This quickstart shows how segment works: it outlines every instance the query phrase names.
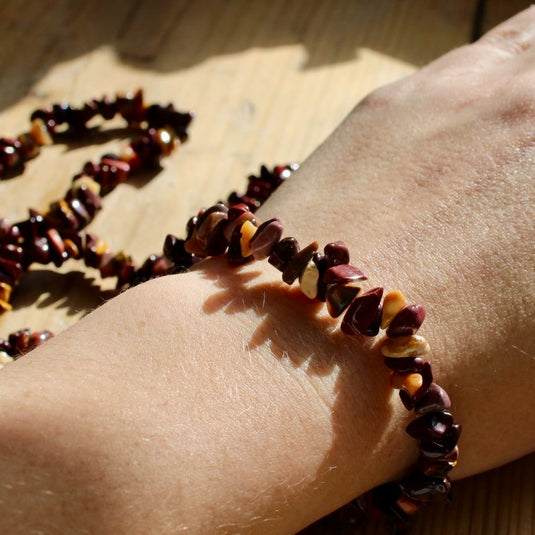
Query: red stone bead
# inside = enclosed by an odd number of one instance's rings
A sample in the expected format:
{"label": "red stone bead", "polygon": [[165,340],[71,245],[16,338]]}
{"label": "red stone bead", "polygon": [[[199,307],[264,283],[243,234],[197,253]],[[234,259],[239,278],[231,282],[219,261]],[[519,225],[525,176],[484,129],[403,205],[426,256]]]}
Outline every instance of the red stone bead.
{"label": "red stone bead", "polygon": [[318,242],[313,242],[307,246],[296,254],[290,261],[282,273],[282,278],[285,283],[290,285],[298,278],[317,250],[318,246]]}
{"label": "red stone bead", "polygon": [[327,269],[323,278],[323,282],[327,285],[332,284],[342,284],[366,280],[367,278],[362,272],[361,270],[349,264],[341,264],[330,267]]}
{"label": "red stone bead", "polygon": [[424,414],[429,412],[445,410],[451,407],[450,399],[445,390],[435,383],[432,383],[425,394],[422,397],[415,406],[416,413],[420,414]]}
{"label": "red stone bead", "polygon": [[269,257],[271,254],[276,244],[280,242],[283,230],[283,224],[277,219],[271,219],[261,224],[258,228],[250,243],[253,257],[257,260],[261,260]]}
{"label": "red stone bead", "polygon": [[383,288],[374,288],[362,294],[354,299],[347,310],[343,319],[341,327],[344,333],[350,335],[359,335],[374,336],[378,333],[379,329],[381,309],[381,299],[383,292]]}
{"label": "red stone bead", "polygon": [[418,501],[430,504],[449,500],[451,489],[451,482],[446,478],[431,478],[417,474],[403,479],[400,483],[401,490],[409,497]]}
{"label": "red stone bead", "polygon": [[431,412],[417,418],[410,422],[406,428],[406,432],[415,439],[427,441],[441,437],[453,423],[453,417],[449,412],[441,411],[436,412]]}
{"label": "red stone bead", "polygon": [[288,265],[293,257],[299,252],[300,248],[296,239],[292,237],[287,237],[279,241],[274,247],[268,259],[268,262],[280,271],[283,271]]}
{"label": "red stone bead", "polygon": [[324,252],[327,264],[329,267],[338,265],[343,264],[349,264],[350,258],[349,251],[347,247],[344,242],[340,241],[328,243],[324,248]]}
{"label": "red stone bead", "polygon": [[331,284],[327,286],[326,295],[327,308],[330,315],[335,318],[341,315],[360,292],[360,288],[352,285],[344,284]]}
{"label": "red stone bead", "polygon": [[448,427],[445,432],[438,437],[430,440],[422,440],[420,447],[421,456],[430,459],[440,458],[453,450],[456,446],[463,427],[459,424],[453,424]]}
{"label": "red stone bead", "polygon": [[423,306],[419,305],[411,305],[403,308],[398,313],[391,321],[386,331],[387,336],[390,337],[405,336],[415,334],[425,319],[425,310]]}

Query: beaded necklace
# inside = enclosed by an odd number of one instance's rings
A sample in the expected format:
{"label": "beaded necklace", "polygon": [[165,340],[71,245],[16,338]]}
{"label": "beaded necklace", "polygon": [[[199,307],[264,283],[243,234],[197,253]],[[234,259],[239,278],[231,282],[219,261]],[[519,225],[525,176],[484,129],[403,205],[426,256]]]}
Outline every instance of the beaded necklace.
{"label": "beaded necklace", "polygon": [[[139,268],[125,252],[113,252],[105,241],[84,230],[102,207],[102,197],[139,170],[158,167],[161,159],[187,140],[187,129],[193,117],[191,113],[178,112],[173,105],[145,105],[141,91],[111,99],[91,100],[78,109],[68,105],[55,105],[31,114],[31,129],[14,139],[0,139],[0,177],[21,171],[25,161],[36,156],[42,146],[52,144],[62,128],[79,138],[89,131],[87,123],[98,115],[106,121],[120,115],[129,127],[141,133],[118,154],[104,154],[98,164],[86,163],[63,198],[51,204],[45,213],[30,209],[28,219],[14,224],[0,218],[0,314],[11,309],[10,296],[31,264],[52,262],[58,267],[71,258],[83,261],[86,266],[98,269],[102,277],[117,277],[117,290],[125,289],[155,277],[184,271],[205,257],[223,255],[232,267],[263,258],[282,273],[282,279],[288,286],[298,281],[301,290],[309,299],[326,303],[328,313],[335,319],[343,315],[341,331],[349,336],[374,337],[385,331],[378,349],[391,373],[390,384],[396,389],[405,408],[416,414],[405,431],[419,442],[419,459],[411,474],[398,481],[381,485],[347,505],[345,519],[352,518],[351,510],[356,507],[369,513],[385,512],[397,525],[404,525],[411,515],[425,506],[451,499],[449,472],[456,465],[459,452],[457,444],[461,429],[449,411],[451,404],[447,393],[434,382],[430,363],[423,358],[431,351],[428,342],[417,333],[425,318],[425,309],[420,305],[407,304],[402,292],[392,291],[384,295],[381,286],[362,292],[362,282],[368,278],[350,262],[349,251],[342,241],[328,243],[320,253],[317,241],[302,248],[294,237],[283,237],[283,225],[277,218],[260,223],[254,213],[271,194],[298,166],[294,164],[267,169],[263,165],[258,176],[250,175],[246,194],[231,193],[227,200],[202,210],[188,221],[185,240],[170,234],[165,238],[162,255],[150,255]],[[0,340],[0,367],[28,352],[53,336],[49,331],[38,332],[22,329]]]}

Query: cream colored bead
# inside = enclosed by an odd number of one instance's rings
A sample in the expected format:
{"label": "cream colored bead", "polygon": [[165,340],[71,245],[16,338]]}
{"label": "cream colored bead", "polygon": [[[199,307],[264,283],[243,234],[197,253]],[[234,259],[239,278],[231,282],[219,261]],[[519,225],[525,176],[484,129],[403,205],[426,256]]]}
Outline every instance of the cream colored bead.
{"label": "cream colored bead", "polygon": [[2,351],[0,351],[0,369],[14,360],[13,358],[6,353]]}
{"label": "cream colored bead", "polygon": [[299,278],[300,286],[302,291],[304,295],[310,299],[316,298],[318,290],[319,271],[316,265],[311,259],[302,272]]}
{"label": "cream colored bead", "polygon": [[406,304],[406,300],[404,296],[401,292],[396,290],[388,293],[385,297],[383,303],[383,308],[381,324],[381,329],[386,329],[393,319],[397,314]]}
{"label": "cream colored bead", "polygon": [[71,188],[72,193],[75,195],[82,186],[86,186],[91,192],[97,195],[101,194],[100,193],[101,187],[94,179],[86,175],[84,175],[73,181]]}
{"label": "cream colored bead", "polygon": [[252,238],[257,231],[257,227],[250,221],[246,220],[241,227],[240,230],[241,237],[240,238],[240,247],[243,258],[250,256],[253,253],[249,245]]}
{"label": "cream colored bead", "polygon": [[31,124],[30,134],[38,145],[53,145],[53,140],[44,122],[40,119],[34,119]]}
{"label": "cream colored bead", "polygon": [[430,346],[426,339],[419,335],[411,335],[409,336],[403,336],[399,337],[385,338],[381,344],[380,349],[383,356],[390,357],[400,357],[417,356],[425,354],[430,351]]}

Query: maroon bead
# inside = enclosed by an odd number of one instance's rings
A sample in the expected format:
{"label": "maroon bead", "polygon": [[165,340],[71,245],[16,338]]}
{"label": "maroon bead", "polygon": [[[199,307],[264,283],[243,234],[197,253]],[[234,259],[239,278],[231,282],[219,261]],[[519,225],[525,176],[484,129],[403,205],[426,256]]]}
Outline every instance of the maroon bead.
{"label": "maroon bead", "polygon": [[48,214],[46,214],[45,219],[47,226],[58,228],[65,228],[77,230],[79,226],[79,222],[74,213],[65,206],[63,202],[56,201],[50,205],[50,210]]}
{"label": "maroon bead", "polygon": [[24,251],[22,247],[14,244],[8,243],[0,247],[0,258],[4,258],[16,262],[22,263],[24,255]]}
{"label": "maroon bead", "polygon": [[429,477],[445,477],[456,465],[459,453],[458,445],[452,451],[441,457],[431,459],[421,456],[419,457],[416,469],[420,472]]}
{"label": "maroon bead", "polygon": [[424,364],[424,360],[419,357],[402,357],[398,358],[392,357],[385,357],[384,360],[386,366],[393,371],[400,373],[410,373],[419,372],[422,368]]}
{"label": "maroon bead", "polygon": [[431,478],[417,474],[403,479],[400,483],[400,487],[403,493],[412,499],[425,503],[435,503],[449,500],[451,489],[451,484],[447,478]]}
{"label": "maroon bead", "polygon": [[293,256],[293,257],[285,268],[282,274],[282,280],[287,284],[291,285],[301,274],[317,250],[318,246],[318,242],[313,242]]}
{"label": "maroon bead", "polygon": [[77,229],[83,228],[91,222],[92,218],[90,214],[80,200],[76,199],[71,199],[68,204],[70,208],[74,214],[78,222]]}
{"label": "maroon bead", "polygon": [[366,280],[367,278],[359,269],[349,264],[342,264],[330,267],[327,269],[323,278],[323,282],[327,285],[334,284],[342,284]]}
{"label": "maroon bead", "polygon": [[249,245],[251,249],[253,257],[257,260],[261,260],[269,257],[271,254],[276,244],[280,242],[283,230],[283,224],[277,219],[273,218],[261,224],[252,238]]}
{"label": "maroon bead", "polygon": [[409,521],[409,516],[399,508],[396,502],[401,495],[401,489],[399,484],[394,482],[389,482],[374,488],[371,492],[373,506],[393,520],[395,523],[404,524]]}
{"label": "maroon bead", "polygon": [[423,457],[431,459],[439,458],[451,452],[456,446],[463,427],[459,424],[453,424],[439,437],[435,439],[422,441],[420,445],[420,452]]}
{"label": "maroon bead", "polygon": [[383,293],[383,288],[378,287],[370,290],[362,294],[353,300],[344,316],[341,327],[344,333],[350,335],[359,335],[374,336],[378,333],[379,329],[381,310],[381,300]]}
{"label": "maroon bead", "polygon": [[27,347],[29,342],[31,333],[29,329],[22,329],[10,334],[8,338],[8,341],[11,347],[11,356],[18,356],[23,354],[27,351]]}
{"label": "maroon bead", "polygon": [[328,243],[324,248],[324,252],[327,263],[329,267],[330,267],[342,264],[349,264],[350,258],[349,251],[347,247],[344,242],[340,241]]}
{"label": "maroon bead", "polygon": [[273,248],[272,252],[268,258],[268,262],[280,271],[284,271],[290,261],[299,251],[299,245],[296,239],[292,237],[287,237],[279,241]]}
{"label": "maroon bead", "polygon": [[326,260],[324,255],[318,252],[313,255],[312,259],[318,270],[319,275],[317,285],[317,292],[316,299],[321,302],[326,302],[327,285],[323,282],[323,278],[328,267]]}
{"label": "maroon bead", "polygon": [[450,398],[444,389],[435,383],[433,383],[429,386],[428,390],[422,397],[415,406],[416,413],[420,414],[424,414],[429,412],[445,410],[450,408],[451,406]]}
{"label": "maroon bead", "polygon": [[352,285],[336,284],[329,284],[327,288],[326,294],[327,308],[330,315],[335,318],[340,316],[355,298],[359,292],[361,288]]}
{"label": "maroon bead", "polygon": [[48,330],[37,332],[31,333],[29,337],[27,349],[28,352],[50,339],[54,336],[52,332]]}
{"label": "maroon bead", "polygon": [[188,269],[193,263],[193,256],[184,249],[185,240],[180,239],[170,234],[165,237],[165,240],[163,250],[164,255],[177,266],[181,266]]}
{"label": "maroon bead", "polygon": [[[0,257],[0,271],[4,274],[14,282],[18,282],[22,274],[23,270],[22,266],[20,262]],[[6,280],[7,284],[12,284]]]}
{"label": "maroon bead", "polygon": [[411,305],[403,308],[392,320],[386,331],[387,336],[390,337],[405,336],[415,334],[425,319],[425,310],[423,306],[419,305]]}
{"label": "maroon bead", "polygon": [[399,396],[405,408],[410,411],[414,409],[415,403],[412,396],[409,393],[402,389],[400,389],[399,392]]}
{"label": "maroon bead", "polygon": [[88,188],[86,184],[77,189],[76,198],[83,204],[92,219],[98,211],[102,208],[102,200],[101,196],[95,193]]}
{"label": "maroon bead", "polygon": [[433,376],[431,366],[429,362],[424,362],[421,368],[418,372],[422,378],[422,384],[420,388],[412,395],[415,405],[428,391],[430,386],[433,382]]}
{"label": "maroon bead", "polygon": [[51,250],[51,258],[55,265],[58,267],[62,265],[64,261],[68,259],[68,254],[66,250],[62,239],[59,233],[56,229],[51,228],[46,231],[45,235],[49,242]]}
{"label": "maroon bead", "polygon": [[47,265],[50,261],[51,255],[50,246],[48,240],[44,237],[37,237],[31,241],[27,250],[28,263],[37,262],[37,263]]}
{"label": "maroon bead", "polygon": [[425,441],[432,440],[441,437],[453,423],[453,417],[449,412],[441,411],[439,412],[431,412],[417,418],[410,422],[406,428],[406,432],[415,439]]}

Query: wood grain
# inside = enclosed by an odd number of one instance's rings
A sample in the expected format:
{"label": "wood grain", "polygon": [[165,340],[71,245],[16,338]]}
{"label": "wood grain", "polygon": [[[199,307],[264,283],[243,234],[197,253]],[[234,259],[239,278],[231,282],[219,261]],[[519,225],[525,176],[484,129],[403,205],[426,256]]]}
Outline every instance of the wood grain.
{"label": "wood grain", "polygon": [[[182,235],[186,220],[201,207],[226,196],[230,190],[243,188],[245,177],[262,164],[303,160],[321,143],[359,100],[371,90],[407,74],[471,38],[477,4],[476,0],[377,0],[373,2],[346,0],[321,1],[275,0],[202,0],[109,2],[105,0],[28,2],[5,0],[0,4],[0,71],[0,123],[3,135],[10,136],[26,130],[31,110],[62,100],[79,104],[90,97],[143,87],[148,101],[173,102],[180,108],[197,112],[189,142],[153,177],[148,176],[119,187],[105,199],[105,208],[90,228],[107,239],[115,249],[125,249],[139,261],[149,254],[158,251],[168,231]],[[409,534],[533,534],[535,457],[531,456],[501,469],[456,484],[456,501],[447,509],[438,508],[420,515]],[[13,300],[15,311],[0,318],[0,336],[23,326],[62,331],[112,294],[102,290],[98,273],[70,261],[61,269],[38,266],[24,279]],[[23,175],[0,182],[0,214],[13,221],[25,217],[28,206],[43,209],[53,200],[61,197],[83,162],[118,148],[125,139],[104,134],[93,136],[88,142],[48,147],[39,158],[29,163]],[[498,1],[488,3],[482,26],[493,25],[511,11]],[[371,524],[354,533],[385,533],[386,524]]]}

